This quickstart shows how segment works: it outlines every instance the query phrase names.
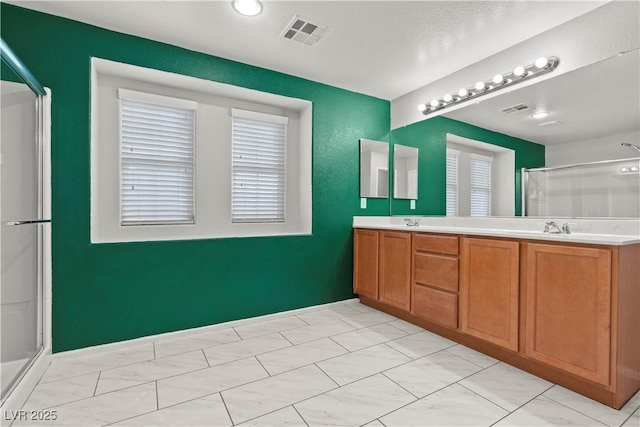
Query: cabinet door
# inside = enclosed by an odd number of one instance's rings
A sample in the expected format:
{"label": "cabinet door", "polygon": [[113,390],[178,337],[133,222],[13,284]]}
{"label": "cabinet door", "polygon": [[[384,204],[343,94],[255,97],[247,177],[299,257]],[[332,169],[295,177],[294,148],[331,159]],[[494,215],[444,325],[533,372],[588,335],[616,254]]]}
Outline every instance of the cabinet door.
{"label": "cabinet door", "polygon": [[375,230],[360,229],[356,229],[354,233],[354,293],[359,295],[377,299],[378,297],[378,251],[379,253],[378,238],[379,232]]}
{"label": "cabinet door", "polygon": [[379,300],[386,303],[403,309],[409,312],[410,306],[410,284],[411,262],[411,234],[403,232],[394,232],[380,231]]}
{"label": "cabinet door", "polygon": [[604,249],[536,244],[527,244],[527,253],[525,354],[529,357],[601,384],[609,385],[611,308],[611,250]]}
{"label": "cabinet door", "polygon": [[462,331],[513,351],[518,351],[519,254],[519,242],[473,238],[463,238],[462,243],[460,297],[460,318]]}

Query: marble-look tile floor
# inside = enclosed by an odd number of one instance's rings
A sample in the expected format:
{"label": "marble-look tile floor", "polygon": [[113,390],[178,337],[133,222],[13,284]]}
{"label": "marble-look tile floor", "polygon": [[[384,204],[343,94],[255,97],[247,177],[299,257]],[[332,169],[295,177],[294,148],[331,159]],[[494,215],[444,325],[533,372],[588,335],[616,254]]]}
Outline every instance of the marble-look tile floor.
{"label": "marble-look tile floor", "polygon": [[527,426],[640,426],[640,392],[621,411],[615,410],[396,318],[353,301],[271,320],[258,320],[233,328],[214,330],[111,352],[53,362],[23,408],[42,414],[55,414],[56,420],[38,421],[15,421],[14,426],[233,426]]}

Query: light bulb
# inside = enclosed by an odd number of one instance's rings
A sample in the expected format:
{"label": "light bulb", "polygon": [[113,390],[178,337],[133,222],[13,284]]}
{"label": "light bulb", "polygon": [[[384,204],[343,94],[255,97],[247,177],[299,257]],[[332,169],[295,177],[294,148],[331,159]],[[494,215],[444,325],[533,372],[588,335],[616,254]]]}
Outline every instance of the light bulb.
{"label": "light bulb", "polygon": [[448,103],[452,102],[454,99],[452,95],[450,94],[445,94],[443,98],[444,101]]}
{"label": "light bulb", "polygon": [[468,96],[469,94],[468,90],[464,88],[463,88],[458,91],[458,95],[462,98],[464,98]]}
{"label": "light bulb", "polygon": [[256,16],[262,12],[262,3],[258,0],[233,0],[232,5],[235,10],[239,13],[246,16]]}
{"label": "light bulb", "polygon": [[437,108],[441,105],[440,102],[440,101],[434,99],[434,100],[431,101],[430,105],[435,108]]}
{"label": "light bulb", "polygon": [[424,104],[420,104],[419,106],[418,104],[418,109],[419,111],[424,113],[428,111],[428,107]]}
{"label": "light bulb", "polygon": [[549,64],[549,62],[547,58],[545,57],[540,57],[538,58],[537,58],[534,64],[536,68],[541,69],[547,68],[547,67]]}
{"label": "light bulb", "polygon": [[483,91],[487,88],[484,82],[480,81],[475,84],[475,89],[479,91]]}
{"label": "light bulb", "polygon": [[501,84],[505,83],[505,81],[504,77],[500,74],[496,74],[493,78],[493,83],[497,85],[501,85]]}
{"label": "light bulb", "polygon": [[624,173],[625,173],[629,171],[629,169],[627,167],[623,167],[619,170]]}
{"label": "light bulb", "polygon": [[526,71],[524,67],[520,66],[518,66],[514,69],[513,74],[518,77],[522,77],[526,75]]}
{"label": "light bulb", "polygon": [[531,117],[535,119],[541,119],[548,116],[550,114],[547,112],[542,111],[534,113]]}
{"label": "light bulb", "polygon": [[630,168],[630,171],[633,172],[638,172],[640,169],[636,166],[634,166]]}

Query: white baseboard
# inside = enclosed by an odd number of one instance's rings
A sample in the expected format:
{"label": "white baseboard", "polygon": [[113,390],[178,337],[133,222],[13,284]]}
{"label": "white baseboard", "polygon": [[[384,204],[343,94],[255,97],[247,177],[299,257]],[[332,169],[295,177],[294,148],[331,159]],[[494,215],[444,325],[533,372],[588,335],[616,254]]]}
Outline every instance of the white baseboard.
{"label": "white baseboard", "polygon": [[194,328],[172,332],[159,334],[123,341],[56,353],[49,356],[50,361],[60,361],[73,358],[89,356],[100,353],[116,351],[154,342],[165,340],[182,338],[194,335],[238,326],[259,321],[265,321],[318,310],[332,306],[356,303],[360,301],[357,297],[351,299],[308,307],[281,312],[249,318],[236,320],[207,326]]}

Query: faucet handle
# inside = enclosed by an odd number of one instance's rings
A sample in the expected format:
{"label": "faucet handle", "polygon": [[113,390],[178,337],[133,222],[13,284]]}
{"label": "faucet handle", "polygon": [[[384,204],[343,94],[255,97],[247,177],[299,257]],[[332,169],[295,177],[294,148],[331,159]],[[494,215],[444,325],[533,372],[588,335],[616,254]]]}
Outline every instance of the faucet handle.
{"label": "faucet handle", "polygon": [[562,226],[562,232],[566,234],[571,234],[571,232],[570,227],[568,222],[565,222]]}

